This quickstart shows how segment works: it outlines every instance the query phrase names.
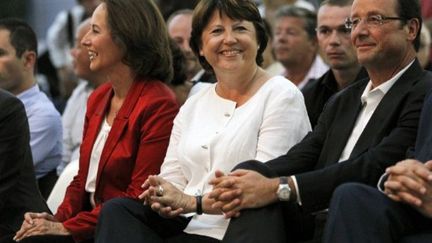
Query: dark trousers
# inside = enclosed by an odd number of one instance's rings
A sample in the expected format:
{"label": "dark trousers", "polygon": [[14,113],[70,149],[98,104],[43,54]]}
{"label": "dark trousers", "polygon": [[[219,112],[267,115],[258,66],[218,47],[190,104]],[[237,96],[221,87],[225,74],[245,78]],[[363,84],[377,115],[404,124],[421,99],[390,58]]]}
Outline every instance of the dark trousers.
{"label": "dark trousers", "polygon": [[[312,238],[315,226],[315,217],[307,213],[302,212],[302,208],[295,203],[275,203],[265,207],[256,209],[249,209],[241,211],[240,217],[231,220],[230,224],[222,242],[239,242],[256,243],[269,242],[273,243],[298,242],[302,240],[309,240]],[[279,176],[263,163],[256,161],[247,161],[238,165],[233,169],[244,169],[256,171],[265,176],[271,178]]]}
{"label": "dark trousers", "polygon": [[[24,239],[19,242],[21,243],[75,243],[75,242],[71,236],[50,235],[43,235],[41,236],[32,236]],[[3,238],[0,239],[0,243],[17,243],[13,240],[14,234],[7,237]],[[88,241],[80,242],[81,243],[93,243],[93,240],[86,240]]]}
{"label": "dark trousers", "polygon": [[136,242],[143,243],[206,243],[214,243],[221,242],[215,239],[203,236],[187,234],[183,232],[190,220],[189,218],[179,217],[171,219],[162,218],[148,206],[143,206],[142,202],[126,198],[117,198],[109,201],[104,205],[99,216],[99,220],[96,230],[96,243],[121,243],[125,242],[132,243]]}
{"label": "dark trousers", "polygon": [[428,243],[432,242],[432,234],[422,234],[426,231],[432,232],[432,219],[428,219],[409,206],[404,204],[398,203],[390,199],[375,188],[366,185],[355,183],[348,183],[338,187],[333,196],[330,207],[330,211],[327,225],[324,236],[324,243],[424,243]]}
{"label": "dark trousers", "polygon": [[54,170],[48,173],[44,176],[38,179],[38,186],[41,193],[41,194],[45,200],[47,200],[58,178],[56,171],[57,170]]}

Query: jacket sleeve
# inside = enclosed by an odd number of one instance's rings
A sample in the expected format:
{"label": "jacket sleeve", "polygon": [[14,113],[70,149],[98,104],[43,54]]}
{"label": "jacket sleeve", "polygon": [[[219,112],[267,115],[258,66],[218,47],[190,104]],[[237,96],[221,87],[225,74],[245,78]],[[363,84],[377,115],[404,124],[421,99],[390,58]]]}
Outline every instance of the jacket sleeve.
{"label": "jacket sleeve", "polygon": [[0,102],[0,179],[0,213],[1,213],[10,194],[13,189],[18,182],[21,169],[24,165],[24,161],[29,158],[25,156],[32,156],[29,152],[29,131],[26,114],[23,106],[19,100],[11,96],[10,98],[1,99]]}

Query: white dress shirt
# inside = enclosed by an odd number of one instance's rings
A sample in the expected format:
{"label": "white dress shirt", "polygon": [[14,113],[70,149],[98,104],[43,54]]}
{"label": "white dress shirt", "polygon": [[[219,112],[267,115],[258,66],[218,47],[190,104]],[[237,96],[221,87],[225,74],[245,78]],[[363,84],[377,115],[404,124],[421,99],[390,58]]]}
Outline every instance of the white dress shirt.
{"label": "white dress shirt", "polygon": [[87,177],[85,185],[85,190],[90,193],[90,201],[93,207],[95,205],[93,196],[95,191],[96,183],[98,168],[102,152],[109,134],[111,127],[108,123],[106,118],[105,118],[102,126],[96,139],[92,149]]}
{"label": "white dress shirt", "polygon": [[[244,104],[239,107],[233,101],[221,98],[215,91],[216,84],[204,88],[197,94],[189,98],[181,108],[175,120],[166,157],[162,165],[160,176],[164,178],[189,195],[204,194],[209,192],[212,188],[207,182],[214,177],[216,169],[227,173],[232,170],[234,166],[241,162],[252,159],[266,161],[286,153],[290,148],[301,140],[306,134],[311,129],[301,92],[291,83],[281,76],[277,76],[270,79]],[[221,240],[224,235],[229,222],[221,215],[204,215],[194,215],[184,232],[208,236]]]}

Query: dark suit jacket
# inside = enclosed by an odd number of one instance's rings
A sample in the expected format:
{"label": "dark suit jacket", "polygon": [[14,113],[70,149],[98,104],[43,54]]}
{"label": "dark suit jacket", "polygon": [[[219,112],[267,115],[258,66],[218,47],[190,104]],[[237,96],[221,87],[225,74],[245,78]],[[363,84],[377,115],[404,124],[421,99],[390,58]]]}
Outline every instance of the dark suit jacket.
{"label": "dark suit jacket", "polygon": [[348,160],[337,163],[354,126],[361,107],[361,102],[360,98],[367,84],[368,80],[359,81],[343,90],[331,98],[324,110],[315,129],[285,155],[268,162],[267,165],[274,169],[279,175],[295,175],[297,180],[303,209],[307,212],[313,212],[327,208],[334,189],[339,185],[346,182],[359,182],[376,186],[377,181],[387,167],[405,158],[406,150],[415,143],[419,119],[424,97],[432,85],[432,75],[422,69],[416,60],[387,93],[376,109],[358,140]]}
{"label": "dark suit jacket", "polygon": [[69,230],[76,241],[92,238],[102,204],[108,200],[117,197],[123,197],[136,198],[143,191],[141,186],[149,175],[158,174],[166,152],[174,118],[178,111],[178,106],[174,95],[170,89],[159,81],[136,80],[132,85],[122,106],[113,123],[102,152],[98,167],[94,199],[96,204],[96,208],[89,208],[89,195],[85,189],[91,154],[93,146],[105,117],[113,92],[110,82],[102,85],[91,94],[88,101],[83,134],[83,141],[80,148],[79,172],[67,189],[65,197],[55,216]]}
{"label": "dark suit jacket", "polygon": [[21,227],[24,213],[29,211],[40,212],[44,211],[49,213],[49,210],[38,190],[35,177],[29,141],[30,137],[26,113],[23,104],[16,98],[12,95],[4,91],[0,90],[0,234],[11,233],[16,231]]}
{"label": "dark suit jacket", "polygon": [[[305,99],[305,103],[308,114],[311,124],[313,129],[316,125],[319,117],[323,110],[325,105],[329,98],[339,91],[338,85],[333,72],[330,68],[325,74],[318,79],[308,82],[305,87],[301,90]],[[365,69],[362,67],[352,83],[363,79],[369,77]]]}

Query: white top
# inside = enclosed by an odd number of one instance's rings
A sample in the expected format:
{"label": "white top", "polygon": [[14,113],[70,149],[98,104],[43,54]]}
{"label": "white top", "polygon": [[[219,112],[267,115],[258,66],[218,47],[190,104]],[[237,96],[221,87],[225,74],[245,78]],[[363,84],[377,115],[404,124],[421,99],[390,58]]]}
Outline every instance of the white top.
{"label": "white top", "polygon": [[47,32],[47,41],[46,41],[50,56],[51,61],[55,68],[59,68],[65,66],[70,66],[72,63],[72,58],[70,54],[71,46],[69,45],[75,43],[69,43],[68,39],[67,28],[68,16],[68,12],[70,12],[72,17],[72,34],[75,34],[78,26],[80,23],[85,12],[84,7],[80,5],[76,5],[71,9],[67,11],[63,11],[58,14],[52,24],[49,28]]}
{"label": "white top", "polygon": [[[252,159],[266,161],[286,153],[290,148],[301,140],[306,134],[311,129],[301,92],[291,83],[281,76],[277,76],[270,79],[244,104],[236,108],[236,102],[221,98],[215,91],[216,84],[202,89],[199,93],[189,98],[183,106],[175,119],[167,154],[161,168],[160,176],[164,178],[189,195],[200,193],[205,194],[213,188],[207,183],[214,175],[216,170],[220,170],[226,173],[232,170],[234,166],[241,162]],[[188,233],[203,235],[221,240],[224,235],[229,222],[221,215],[195,215],[185,230]]]}
{"label": "white top", "polygon": [[[89,165],[88,173],[85,186],[85,190],[91,194],[92,195],[94,194],[95,190],[97,175],[98,167],[102,152],[109,134],[111,127],[105,118],[103,122],[103,124],[95,141],[91,154]],[[93,197],[91,195],[91,202]]]}
{"label": "white top", "polygon": [[79,159],[79,150],[82,140],[83,131],[86,109],[87,100],[93,89],[88,82],[82,80],[74,90],[71,96],[68,100],[64,111],[62,116],[63,132],[63,151],[62,160],[60,164],[57,168],[57,174],[60,175],[63,170],[70,161],[77,160]]}

